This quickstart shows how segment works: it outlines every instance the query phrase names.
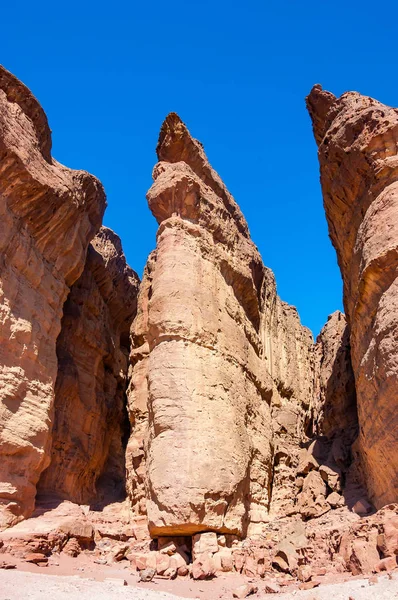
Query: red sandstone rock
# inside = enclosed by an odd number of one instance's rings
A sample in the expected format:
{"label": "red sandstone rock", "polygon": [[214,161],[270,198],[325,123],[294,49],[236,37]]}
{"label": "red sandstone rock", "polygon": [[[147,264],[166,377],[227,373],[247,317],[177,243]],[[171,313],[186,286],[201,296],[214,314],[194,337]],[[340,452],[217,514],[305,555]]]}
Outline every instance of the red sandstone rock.
{"label": "red sandstone rock", "polygon": [[198,558],[192,563],[192,568],[191,572],[193,579],[202,580],[211,578],[215,576],[216,572],[215,564],[211,555],[202,555]]}
{"label": "red sandstone rock", "polygon": [[381,527],[382,531],[377,538],[377,546],[379,551],[386,557],[398,555],[398,514],[393,514],[387,509],[382,517]]}
{"label": "red sandstone rock", "polygon": [[269,580],[265,582],[265,586],[264,591],[267,594],[278,594],[281,590],[281,589],[277,582]]}
{"label": "red sandstone rock", "polygon": [[258,590],[258,587],[252,584],[248,583],[243,585],[242,585],[237,588],[233,591],[233,597],[235,598],[242,599],[248,597],[249,595],[256,594]]}
{"label": "red sandstone rock", "polygon": [[319,586],[319,582],[315,581],[307,581],[299,584],[299,586],[298,586],[300,590],[307,590],[312,589]]}
{"label": "red sandstone rock", "polygon": [[360,431],[357,446],[364,477],[371,499],[377,508],[398,499],[398,458],[396,429],[397,419],[398,360],[398,279],[397,275],[398,255],[398,186],[396,180],[398,111],[352,91],[337,98],[316,85],[306,100],[313,123],[321,170],[321,181],[330,236],[335,247],[344,283],[344,305],[350,329],[351,357],[355,380]]}
{"label": "red sandstone rock", "polygon": [[[309,416],[309,407],[312,401],[313,389],[313,340],[310,331],[301,325],[296,309],[281,301],[277,295],[275,281],[271,272],[267,268],[265,288],[266,300],[264,311],[264,328],[266,365],[273,379],[272,410],[272,423],[274,434],[273,480],[270,513],[273,518],[296,513],[295,502],[297,491],[295,484],[298,448],[306,438]],[[259,527],[251,526],[248,533],[261,533],[261,515],[259,515]],[[256,515],[252,515],[253,522]]]}
{"label": "red sandstone rock", "polygon": [[318,435],[327,435],[330,439],[333,435],[345,433],[349,438],[346,443],[350,445],[354,440],[357,434],[357,414],[354,376],[351,365],[349,331],[345,317],[339,310],[332,314],[318,336],[314,350],[314,377],[313,424],[314,432]]}
{"label": "red sandstone rock", "polygon": [[206,532],[204,533],[197,534],[192,537],[192,555],[193,559],[197,558],[204,554],[212,554],[218,552],[217,534],[213,532]]}
{"label": "red sandstone rock", "polygon": [[397,560],[396,556],[392,556],[381,559],[380,561],[376,566],[376,572],[381,572],[386,571],[388,572],[397,568]]}
{"label": "red sandstone rock", "polygon": [[[237,205],[208,163],[203,150],[176,115],[169,115],[162,128],[158,148],[159,163],[154,170],[154,183],[148,195],[149,206],[160,224],[156,250],[149,259],[138,299],[138,313],[132,329],[133,348],[129,404],[132,433],[127,449],[128,491],[138,513],[148,512],[151,535],[182,535],[208,528],[219,532],[244,533],[248,524],[250,533],[267,519],[272,465],[272,436],[270,401],[275,396],[274,413],[279,435],[288,430],[292,439],[298,439],[303,428],[305,408],[312,379],[310,367],[311,336],[300,324],[295,311],[277,298],[272,274],[263,265],[257,250],[250,240],[246,223]],[[284,343],[287,351],[278,359],[279,346]],[[274,489],[281,489],[280,481],[275,478]],[[148,495],[145,507],[143,501],[145,490]]]}
{"label": "red sandstone rock", "polygon": [[36,564],[43,563],[47,564],[48,560],[48,557],[43,554],[39,553],[28,553],[30,554],[26,554],[25,559],[26,562],[30,562]]}
{"label": "red sandstone rock", "polygon": [[139,284],[138,275],[127,265],[118,236],[109,229],[102,227],[89,247],[85,268],[79,280],[73,285],[64,309],[61,333],[57,342],[59,369],[55,390],[55,413],[50,467],[43,474],[39,484],[39,493],[44,494],[54,494],[75,502],[100,501],[103,495],[118,497],[124,495],[125,463],[122,442],[128,425],[125,399],[129,346],[129,329],[136,312],[136,300]]}
{"label": "red sandstone rock", "polygon": [[297,506],[300,513],[306,518],[311,518],[319,516],[330,510],[330,506],[326,500],[327,488],[319,472],[317,471],[311,471],[304,480],[302,490],[298,496]]}
{"label": "red sandstone rock", "polygon": [[139,581],[146,582],[152,581],[153,577],[154,578],[156,571],[153,569],[148,568],[141,570],[139,576]]}
{"label": "red sandstone rock", "polygon": [[105,195],[99,182],[84,171],[71,171],[51,158],[51,135],[44,112],[29,90],[4,68],[0,67],[0,252],[2,257],[0,302],[1,312],[0,324],[1,348],[0,384],[2,391],[0,402],[0,529],[12,524],[33,513],[37,482],[41,473],[49,464],[55,381],[57,374],[56,341],[60,330],[63,305],[71,286],[82,272],[88,244],[99,228],[105,206]]}
{"label": "red sandstone rock", "polygon": [[[130,437],[126,454],[127,477],[126,485],[135,515],[131,519],[127,502],[107,506],[103,511],[82,511],[74,518],[48,511],[47,517],[20,524],[7,531],[0,544],[16,553],[62,551],[76,557],[95,536],[97,557],[103,551],[108,558],[101,565],[127,556],[133,568],[168,578],[191,573],[195,579],[211,578],[218,572],[235,570],[248,577],[264,576],[274,566],[312,586],[321,582],[327,566],[334,574],[347,569],[356,574],[393,569],[398,551],[398,523],[394,506],[368,517],[373,507],[359,493],[344,506],[355,479],[355,470],[350,468],[350,446],[357,433],[356,403],[350,360],[349,329],[341,312],[331,316],[313,348],[311,334],[300,325],[296,310],[278,299],[273,275],[263,265],[238,206],[208,163],[200,143],[193,139],[177,116],[170,115],[163,125],[158,145],[159,162],[154,171],[155,182],[148,194],[148,202],[159,223],[157,250],[149,258],[139,296],[137,316],[133,325],[129,395]],[[83,274],[72,286],[56,348],[60,362],[56,390],[52,462],[41,478],[39,490],[82,501],[99,500],[124,488],[123,425],[123,395],[125,389],[129,327],[135,312],[138,280],[125,263],[118,238],[104,227],[90,244]],[[25,111],[36,102],[18,81],[7,88],[7,103],[16,98]],[[319,100],[314,123],[319,129],[333,97],[325,93]],[[158,537],[158,552],[149,551],[147,507],[152,536],[173,533],[173,538]],[[255,536],[241,542],[233,535],[219,535],[206,529]],[[29,117],[37,128],[45,121],[40,110]],[[40,139],[43,159],[49,151],[47,134]],[[192,535],[193,565],[188,567],[191,540],[177,535]],[[64,298],[73,279],[65,278]],[[119,543],[133,535],[138,542]],[[351,327],[355,310],[349,314]]]}

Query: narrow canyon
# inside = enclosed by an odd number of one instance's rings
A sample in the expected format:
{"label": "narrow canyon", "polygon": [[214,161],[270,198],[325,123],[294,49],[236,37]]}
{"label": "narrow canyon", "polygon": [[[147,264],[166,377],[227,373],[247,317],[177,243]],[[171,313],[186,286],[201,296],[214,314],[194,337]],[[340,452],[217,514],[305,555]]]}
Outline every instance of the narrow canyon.
{"label": "narrow canyon", "polygon": [[318,149],[325,214],[343,279],[345,313],[333,312],[315,342],[294,308],[279,298],[274,275],[264,264],[240,208],[206,157],[202,144],[193,137],[177,114],[169,113],[161,127],[148,205],[158,224],[156,246],[148,258],[142,280],[127,263],[119,236],[102,224],[107,199],[101,183],[91,175],[62,166],[51,156],[51,132],[41,105],[22,82],[0,66],[0,553],[45,566],[53,555],[85,553],[97,561],[124,562],[144,577],[207,579],[230,573],[267,580],[276,591],[296,580],[310,589],[331,574],[368,574],[396,569],[398,550],[398,439],[397,434],[398,344],[398,111],[353,91],[338,98],[315,84],[306,100]]}

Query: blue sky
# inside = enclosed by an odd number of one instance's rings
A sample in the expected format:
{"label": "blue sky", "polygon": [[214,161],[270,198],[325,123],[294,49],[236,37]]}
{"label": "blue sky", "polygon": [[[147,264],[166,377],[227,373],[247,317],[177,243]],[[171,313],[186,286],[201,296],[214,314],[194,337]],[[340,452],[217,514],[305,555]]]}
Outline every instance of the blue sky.
{"label": "blue sky", "polygon": [[22,1],[2,4],[1,63],[26,83],[44,106],[53,132],[53,156],[72,168],[83,168],[101,178],[109,199],[104,223],[120,234],[129,263],[141,275],[147,256],[155,245],[156,224],[146,204],[145,195],[151,183],[151,172],[156,161],[155,148],[160,125],[168,112],[176,111],[204,146],[209,158],[242,208],[265,264],[275,271],[280,297],[298,308],[302,322],[317,334],[331,312],[342,307],[340,274],[328,235],[322,204],[316,149],[304,99],[315,82],[337,95],[353,89],[397,107],[398,103],[396,25],[398,17],[398,5],[394,2],[301,1],[231,0],[124,2],[74,1],[59,3]]}

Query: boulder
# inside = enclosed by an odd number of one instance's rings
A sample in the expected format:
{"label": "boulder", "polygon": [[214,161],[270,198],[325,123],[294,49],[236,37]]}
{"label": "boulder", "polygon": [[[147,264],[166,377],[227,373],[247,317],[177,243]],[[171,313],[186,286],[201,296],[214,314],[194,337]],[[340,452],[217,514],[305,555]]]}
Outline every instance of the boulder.
{"label": "boulder", "polygon": [[200,580],[209,579],[215,576],[216,572],[214,561],[211,555],[202,555],[193,561],[192,566],[191,572],[193,579]]}
{"label": "boulder", "polygon": [[235,598],[242,599],[248,597],[249,595],[256,594],[258,590],[258,587],[252,584],[248,583],[240,586],[233,591],[233,597]]}

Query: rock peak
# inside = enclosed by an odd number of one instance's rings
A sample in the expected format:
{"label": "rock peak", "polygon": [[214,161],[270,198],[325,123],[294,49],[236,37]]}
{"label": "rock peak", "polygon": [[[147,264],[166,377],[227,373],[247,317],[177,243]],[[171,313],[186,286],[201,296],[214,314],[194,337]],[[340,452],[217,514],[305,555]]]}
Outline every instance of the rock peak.
{"label": "rock peak", "polygon": [[[166,117],[162,124],[159,135],[158,143],[156,149],[158,160],[172,163],[182,161],[188,162],[190,156],[200,149],[203,150],[203,146],[199,141],[192,137],[187,127],[177,113],[171,112]],[[204,156],[206,162],[208,157]]]}
{"label": "rock peak", "polygon": [[160,130],[156,152],[159,160],[163,160],[162,155],[166,147],[170,145],[171,140],[176,140],[176,138],[181,137],[185,134],[190,135],[185,125],[182,120],[176,112],[170,112],[166,117],[163,122]]}
{"label": "rock peak", "polygon": [[51,148],[52,144],[51,137],[51,131],[44,111],[36,98],[28,88],[16,77],[0,64],[0,90],[4,92],[8,102],[18,104],[21,109],[33,124],[41,153],[47,162],[51,162]]}
{"label": "rock peak", "polygon": [[213,190],[218,197],[222,200],[225,208],[235,221],[240,232],[247,238],[249,237],[249,232],[247,224],[243,215],[234,199],[219,176],[212,168],[204,151],[203,146],[199,141],[192,137],[187,127],[176,113],[172,112],[167,116],[162,125],[156,150],[159,161],[169,163],[185,162],[204,184]]}
{"label": "rock peak", "polygon": [[320,144],[326,132],[328,120],[327,117],[331,107],[336,100],[336,97],[330,92],[324,90],[320,84],[315,84],[310,93],[306,98],[306,105],[312,120],[314,136],[318,145]]}

